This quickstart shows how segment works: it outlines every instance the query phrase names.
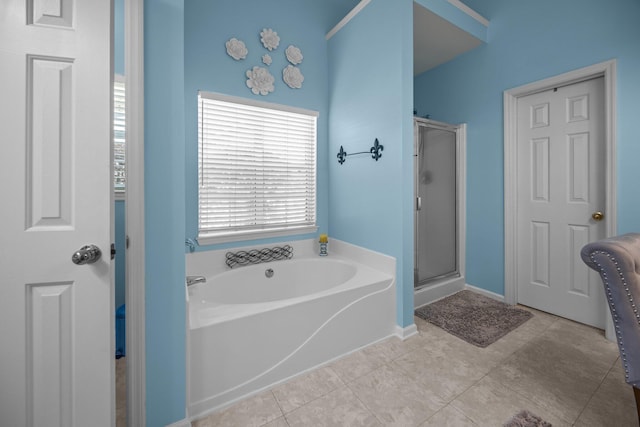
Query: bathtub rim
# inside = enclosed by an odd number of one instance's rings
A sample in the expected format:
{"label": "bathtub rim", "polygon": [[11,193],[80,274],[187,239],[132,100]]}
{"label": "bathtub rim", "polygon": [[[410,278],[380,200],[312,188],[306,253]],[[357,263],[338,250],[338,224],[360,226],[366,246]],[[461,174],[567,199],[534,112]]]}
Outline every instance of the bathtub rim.
{"label": "bathtub rim", "polygon": [[[317,262],[323,262],[331,260],[347,263],[356,267],[356,271],[353,277],[343,283],[321,291],[296,297],[266,302],[233,304],[217,304],[213,302],[207,304],[201,311],[225,311],[222,315],[208,317],[204,316],[198,318],[192,313],[193,304],[191,303],[192,293],[187,291],[187,315],[188,319],[187,330],[191,331],[246,317],[258,316],[260,314],[284,309],[291,306],[330,295],[348,292],[356,288],[379,285],[385,282],[385,287],[395,283],[395,277],[340,255],[331,255],[326,258],[318,259]],[[207,286],[207,282],[191,286],[196,286],[195,290]],[[298,260],[316,259],[307,257]],[[263,263],[257,265],[267,265],[272,263]],[[377,280],[371,280],[374,276]],[[275,261],[279,262],[289,262],[287,261]]]}
{"label": "bathtub rim", "polygon": [[[274,269],[277,275],[278,270],[285,269],[298,264],[310,262],[314,264],[330,262],[340,265],[344,268],[348,268],[348,278],[341,282],[322,289],[316,292],[312,292],[301,296],[311,295],[317,293],[339,286],[343,283],[350,280],[356,276],[360,265],[346,258],[333,255],[329,257],[302,257],[285,260],[278,260],[241,267],[234,268],[211,276],[205,276],[207,280],[206,283],[200,283],[188,287],[189,296],[198,296],[199,291],[210,286],[215,286],[217,281],[227,276],[238,274],[242,274],[250,270],[250,275],[255,271],[258,275],[259,279],[262,280],[261,274],[268,269]],[[235,303],[231,302],[222,302],[219,304],[228,305],[243,305],[252,303],[239,302]],[[259,301],[262,302],[274,302],[279,300],[271,300],[269,301]],[[280,298],[284,300],[298,297],[292,297],[288,298]]]}

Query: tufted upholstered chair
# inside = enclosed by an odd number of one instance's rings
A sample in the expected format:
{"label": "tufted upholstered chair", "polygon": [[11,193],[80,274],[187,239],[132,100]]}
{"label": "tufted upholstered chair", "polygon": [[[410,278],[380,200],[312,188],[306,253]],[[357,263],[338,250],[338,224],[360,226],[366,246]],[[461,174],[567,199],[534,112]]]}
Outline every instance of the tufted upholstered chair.
{"label": "tufted upholstered chair", "polygon": [[633,388],[639,420],[640,420],[640,233],[630,233],[590,243],[583,247],[581,251],[581,257],[586,264],[600,274],[614,324],[618,346],[625,373],[625,379]]}

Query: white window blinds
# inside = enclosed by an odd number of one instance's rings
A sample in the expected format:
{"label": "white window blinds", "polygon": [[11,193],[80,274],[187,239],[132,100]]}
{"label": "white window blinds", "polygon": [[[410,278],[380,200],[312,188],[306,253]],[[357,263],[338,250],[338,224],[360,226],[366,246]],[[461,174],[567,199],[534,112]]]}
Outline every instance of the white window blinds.
{"label": "white window blinds", "polygon": [[126,184],[125,151],[125,137],[126,133],[125,118],[125,85],[124,76],[116,75],[114,80],[113,93],[114,98],[113,101],[114,110],[113,119],[113,137],[114,141],[113,146],[114,182],[114,190],[117,195],[124,195]]}
{"label": "white window blinds", "polygon": [[220,241],[226,241],[290,231],[303,232],[315,230],[316,220],[316,132],[317,112],[209,93],[201,91],[198,95],[199,183],[199,239],[221,237]]}

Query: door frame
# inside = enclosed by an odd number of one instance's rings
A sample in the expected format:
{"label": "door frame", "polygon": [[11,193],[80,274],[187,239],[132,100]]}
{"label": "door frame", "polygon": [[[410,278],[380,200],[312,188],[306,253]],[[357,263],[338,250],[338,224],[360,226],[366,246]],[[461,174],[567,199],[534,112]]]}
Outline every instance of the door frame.
{"label": "door frame", "polygon": [[456,177],[457,205],[457,252],[458,276],[446,277],[439,281],[434,282],[432,286],[414,288],[414,308],[428,304],[464,289],[466,285],[466,173],[467,167],[466,161],[467,127],[466,123],[455,125],[418,117],[414,117],[414,147],[413,152],[414,158],[413,169],[414,225],[414,253],[416,244],[415,240],[417,234],[416,217],[417,189],[416,176],[418,168],[418,136],[417,132],[418,122],[434,128],[454,131],[456,135],[456,163],[457,173]]}
{"label": "door frame", "polygon": [[[517,235],[517,153],[517,106],[518,98],[551,89],[555,87],[564,86],[599,77],[604,77],[605,127],[605,207],[605,232],[607,237],[616,235],[617,225],[616,194],[617,196],[616,138],[616,60],[614,59],[504,91],[504,203],[505,233],[504,252],[505,302],[516,305],[518,301],[517,288],[517,252],[518,248]],[[608,331],[610,323],[610,316],[606,316]],[[602,309],[608,310],[607,306]]]}
{"label": "door frame", "polygon": [[127,174],[125,212],[125,222],[126,234],[130,240],[130,245],[126,250],[126,338],[127,360],[126,364],[127,386],[127,426],[146,426],[146,363],[145,340],[145,260],[144,155],[144,0],[125,0],[124,12],[125,16],[125,77],[127,82],[126,99],[126,130],[127,134],[126,151]]}

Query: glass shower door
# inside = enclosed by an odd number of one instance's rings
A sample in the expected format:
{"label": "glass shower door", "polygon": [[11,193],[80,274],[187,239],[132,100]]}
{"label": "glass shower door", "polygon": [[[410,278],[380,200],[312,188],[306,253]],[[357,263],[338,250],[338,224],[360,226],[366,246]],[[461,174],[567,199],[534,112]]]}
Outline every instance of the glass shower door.
{"label": "glass shower door", "polygon": [[442,278],[458,275],[457,250],[457,180],[456,130],[439,127],[426,123],[416,122],[416,207],[415,287],[422,287]]}

